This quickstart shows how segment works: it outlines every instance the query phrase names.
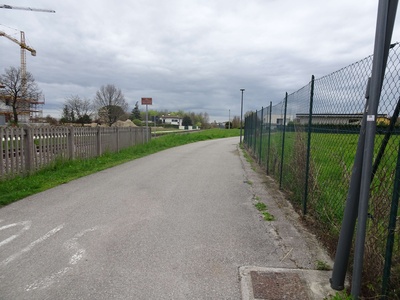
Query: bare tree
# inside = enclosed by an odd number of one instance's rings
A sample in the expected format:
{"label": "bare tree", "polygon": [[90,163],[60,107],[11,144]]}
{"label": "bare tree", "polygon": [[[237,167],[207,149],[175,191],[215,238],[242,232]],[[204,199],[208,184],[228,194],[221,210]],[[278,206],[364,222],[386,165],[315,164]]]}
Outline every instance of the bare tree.
{"label": "bare tree", "polygon": [[83,120],[90,119],[93,113],[93,106],[91,100],[83,98],[83,99],[78,96],[78,95],[74,95],[67,98],[64,104],[64,112],[65,116],[62,117],[68,120],[71,121],[83,122]]}
{"label": "bare tree", "polygon": [[102,86],[96,93],[94,101],[96,108],[98,109],[99,117],[107,122],[110,126],[126,113],[128,109],[128,104],[125,100],[124,96],[119,88],[118,90],[114,85],[109,84],[104,86]]}
{"label": "bare tree", "polygon": [[22,73],[20,68],[11,67],[6,69],[4,74],[0,75],[0,81],[3,87],[0,91],[0,100],[8,106],[12,106],[12,118],[14,123],[18,123],[20,114],[29,114],[30,112],[31,104],[40,101],[38,100],[42,97],[42,93],[35,81],[35,80],[32,74],[26,71],[25,81],[22,77]]}
{"label": "bare tree", "polygon": [[232,122],[232,128],[240,128],[240,117],[238,116],[234,116]]}

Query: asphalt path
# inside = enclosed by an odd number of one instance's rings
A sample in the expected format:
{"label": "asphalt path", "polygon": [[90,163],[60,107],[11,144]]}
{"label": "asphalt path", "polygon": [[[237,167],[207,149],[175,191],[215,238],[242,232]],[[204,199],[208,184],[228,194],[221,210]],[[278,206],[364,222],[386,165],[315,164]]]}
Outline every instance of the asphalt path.
{"label": "asphalt path", "polygon": [[231,299],[241,299],[238,269],[243,266],[295,267],[297,262],[284,260],[287,250],[266,222],[260,219],[260,213],[254,208],[254,194],[238,150],[238,137],[196,143],[167,150],[82,178],[27,198],[0,209],[0,299]]}

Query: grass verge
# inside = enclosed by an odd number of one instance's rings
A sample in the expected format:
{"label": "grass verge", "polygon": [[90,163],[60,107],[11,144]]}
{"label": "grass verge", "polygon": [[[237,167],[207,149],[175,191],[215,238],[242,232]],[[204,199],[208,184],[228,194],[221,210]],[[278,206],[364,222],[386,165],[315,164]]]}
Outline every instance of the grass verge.
{"label": "grass verge", "polygon": [[117,165],[161,151],[178,146],[200,141],[230,137],[239,136],[239,129],[224,130],[222,129],[211,129],[198,132],[183,134],[172,134],[153,139],[149,143],[124,149],[117,153],[106,153],[102,156],[83,160],[72,160],[64,161],[60,160],[56,161],[51,165],[33,174],[0,181],[0,207],[11,203],[26,197],[46,190],[73,180]]}

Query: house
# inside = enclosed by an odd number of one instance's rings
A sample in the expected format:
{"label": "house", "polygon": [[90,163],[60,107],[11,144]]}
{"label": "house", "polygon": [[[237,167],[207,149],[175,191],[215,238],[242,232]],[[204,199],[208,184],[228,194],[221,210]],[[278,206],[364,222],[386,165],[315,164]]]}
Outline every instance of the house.
{"label": "house", "polygon": [[171,115],[164,116],[164,115],[160,117],[160,121],[161,120],[163,124],[168,124],[173,125],[182,126],[182,118],[178,116],[169,116]]}

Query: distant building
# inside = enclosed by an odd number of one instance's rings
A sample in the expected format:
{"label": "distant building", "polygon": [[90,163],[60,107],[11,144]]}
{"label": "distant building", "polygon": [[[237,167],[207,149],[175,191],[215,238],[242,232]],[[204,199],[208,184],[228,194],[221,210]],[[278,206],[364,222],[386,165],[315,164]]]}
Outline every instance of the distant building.
{"label": "distant building", "polygon": [[[284,115],[278,114],[280,115],[276,115],[272,114],[271,117],[271,124],[278,125],[283,125]],[[265,116],[264,114],[263,121],[265,123],[270,123],[269,116],[267,113]],[[289,122],[293,121],[291,119],[291,116],[287,115],[286,118],[286,126]]]}
{"label": "distant building", "polygon": [[164,116],[164,115],[160,117],[160,121],[161,120],[163,124],[169,124],[173,125],[182,126],[182,118],[178,116],[169,116],[171,115]]}
{"label": "distant building", "polygon": [[[363,116],[362,112],[357,114],[312,114],[312,124],[338,124],[357,125],[361,124]],[[294,122],[298,124],[308,124],[309,120],[309,114],[296,114],[296,118],[295,118]],[[377,114],[377,122],[381,122],[384,120],[388,121],[387,115],[383,114]]]}

